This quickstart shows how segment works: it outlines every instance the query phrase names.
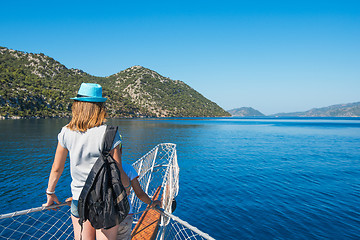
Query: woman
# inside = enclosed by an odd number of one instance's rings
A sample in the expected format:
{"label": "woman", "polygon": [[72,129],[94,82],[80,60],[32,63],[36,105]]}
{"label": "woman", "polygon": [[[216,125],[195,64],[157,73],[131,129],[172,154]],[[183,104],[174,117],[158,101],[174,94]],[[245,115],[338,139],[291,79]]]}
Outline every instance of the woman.
{"label": "woman", "polygon": [[[109,229],[99,229],[95,230],[88,220],[83,224],[83,231],[78,223],[79,217],[77,207],[79,196],[89,173],[100,154],[102,149],[102,141],[106,128],[105,121],[106,113],[104,103],[107,99],[102,97],[102,87],[98,84],[86,83],[82,83],[78,92],[77,97],[73,98],[74,102],[72,106],[72,118],[69,124],[63,127],[58,136],[58,143],[51,172],[49,178],[48,187],[46,191],[47,199],[47,203],[43,206],[51,206],[54,202],[60,203],[55,194],[55,187],[63,171],[67,155],[69,152],[70,160],[70,170],[72,179],[71,186],[72,195],[71,212],[71,216],[74,229],[74,235],[75,239],[80,239],[81,234],[83,239],[116,239],[117,231],[119,225]],[[114,139],[112,149],[110,153],[115,160],[120,171],[122,184],[127,190],[131,187],[129,180],[122,168],[121,156],[122,152],[121,142],[121,138],[118,131]]]}

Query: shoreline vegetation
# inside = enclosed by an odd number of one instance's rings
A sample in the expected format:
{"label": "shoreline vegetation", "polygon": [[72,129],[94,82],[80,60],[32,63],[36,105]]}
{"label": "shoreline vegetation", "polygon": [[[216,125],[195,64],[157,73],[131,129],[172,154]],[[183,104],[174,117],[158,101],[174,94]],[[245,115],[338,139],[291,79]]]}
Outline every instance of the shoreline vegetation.
{"label": "shoreline vegetation", "polygon": [[141,66],[134,66],[107,77],[96,77],[77,69],[69,69],[54,59],[43,54],[28,53],[0,47],[0,80],[1,84],[0,95],[0,118],[35,118],[66,117],[70,116],[72,102],[70,98],[75,96],[79,87],[82,82],[97,83],[102,85],[104,97],[108,98],[106,106],[109,117],[124,117],[129,118],[140,117],[207,117],[230,116],[225,110],[180,80],[175,80],[165,77],[154,71]]}

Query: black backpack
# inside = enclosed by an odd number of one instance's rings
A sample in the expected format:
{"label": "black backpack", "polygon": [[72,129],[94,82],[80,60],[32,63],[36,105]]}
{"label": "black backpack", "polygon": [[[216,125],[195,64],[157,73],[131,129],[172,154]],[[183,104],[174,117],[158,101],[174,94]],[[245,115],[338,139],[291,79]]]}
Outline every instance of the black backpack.
{"label": "black backpack", "polygon": [[78,202],[79,222],[81,226],[87,220],[89,220],[92,226],[96,229],[102,228],[107,229],[119,224],[128,214],[130,208],[125,188],[124,187],[121,182],[120,173],[115,161],[110,154],[110,153],[114,138],[118,128],[113,126],[107,126],[104,136],[103,145],[103,151],[92,168],[88,176],[79,198]]}

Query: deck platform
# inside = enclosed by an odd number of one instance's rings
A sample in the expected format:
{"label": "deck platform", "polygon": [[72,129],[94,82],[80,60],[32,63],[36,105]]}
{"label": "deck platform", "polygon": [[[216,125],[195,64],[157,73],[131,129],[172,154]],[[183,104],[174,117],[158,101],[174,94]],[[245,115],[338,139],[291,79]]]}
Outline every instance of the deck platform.
{"label": "deck platform", "polygon": [[[153,209],[151,209],[143,213],[138,222],[134,228],[131,234],[132,240],[154,240],[156,237],[158,230],[161,216],[159,212]],[[152,200],[158,200],[161,188],[161,186],[159,186],[156,191],[154,196]]]}

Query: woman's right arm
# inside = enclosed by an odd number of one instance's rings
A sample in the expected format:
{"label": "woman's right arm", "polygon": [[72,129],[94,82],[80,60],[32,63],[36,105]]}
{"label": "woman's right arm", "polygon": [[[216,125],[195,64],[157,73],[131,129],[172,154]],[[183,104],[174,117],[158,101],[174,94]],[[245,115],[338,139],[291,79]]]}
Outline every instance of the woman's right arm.
{"label": "woman's right arm", "polygon": [[48,194],[50,192],[55,192],[55,188],[58,181],[63,172],[66,159],[68,152],[68,150],[60,145],[60,143],[58,143],[55,155],[54,160],[49,178],[48,187],[46,191],[47,192],[47,199],[47,203],[43,204],[43,206],[49,206],[53,204],[55,202],[59,204],[60,203],[55,194],[56,193],[50,194]]}

